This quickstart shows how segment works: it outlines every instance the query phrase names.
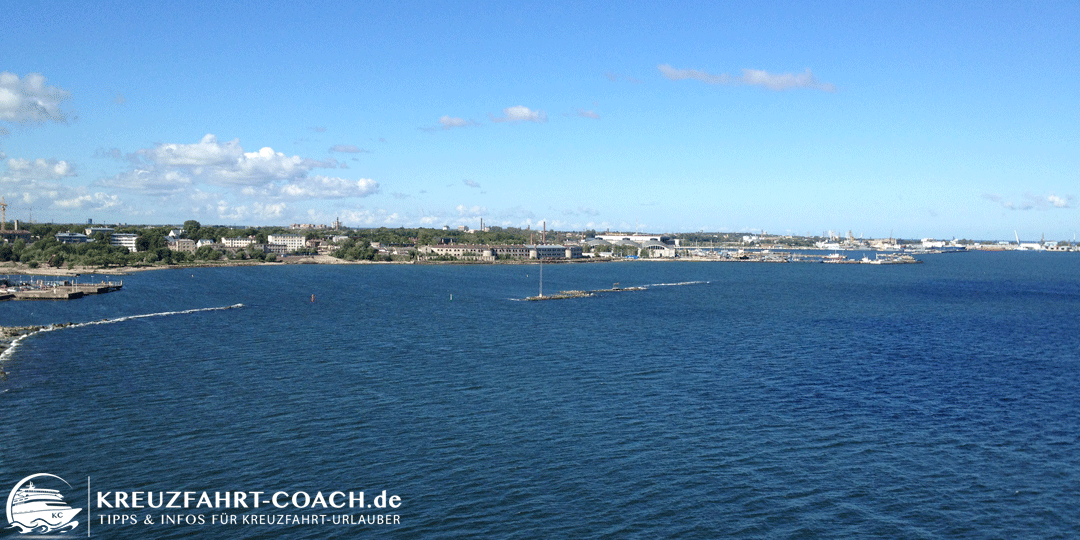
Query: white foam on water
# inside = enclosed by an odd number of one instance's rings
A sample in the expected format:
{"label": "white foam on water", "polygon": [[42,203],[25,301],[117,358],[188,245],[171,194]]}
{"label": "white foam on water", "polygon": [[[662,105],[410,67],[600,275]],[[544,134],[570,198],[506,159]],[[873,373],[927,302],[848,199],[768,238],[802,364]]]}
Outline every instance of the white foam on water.
{"label": "white foam on water", "polygon": [[0,362],[7,360],[12,355],[14,351],[24,339],[41,332],[47,332],[67,328],[74,328],[98,325],[118,323],[136,319],[188,314],[200,312],[235,309],[244,307],[244,304],[233,304],[235,305],[184,310],[126,316],[113,319],[106,319],[62,326],[50,325],[33,332],[21,335],[12,340],[7,349],[0,354]]}

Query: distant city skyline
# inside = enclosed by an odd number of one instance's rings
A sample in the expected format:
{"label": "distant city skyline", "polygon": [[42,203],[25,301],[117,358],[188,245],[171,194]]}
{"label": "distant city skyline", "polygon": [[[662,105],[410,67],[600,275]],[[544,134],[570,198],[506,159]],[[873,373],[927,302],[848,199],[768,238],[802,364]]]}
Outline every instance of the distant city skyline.
{"label": "distant city skyline", "polygon": [[172,5],[14,1],[5,6],[9,23],[0,36],[0,192],[8,204],[7,218],[40,222],[177,224],[192,218],[205,224],[258,226],[340,222],[347,227],[429,227],[488,226],[664,232],[767,232],[803,236],[831,231],[863,237],[1073,240],[1080,229],[1080,67],[1073,57],[1080,48],[1080,2],[1023,4],[734,2],[626,3],[358,3],[277,4],[196,1]]}

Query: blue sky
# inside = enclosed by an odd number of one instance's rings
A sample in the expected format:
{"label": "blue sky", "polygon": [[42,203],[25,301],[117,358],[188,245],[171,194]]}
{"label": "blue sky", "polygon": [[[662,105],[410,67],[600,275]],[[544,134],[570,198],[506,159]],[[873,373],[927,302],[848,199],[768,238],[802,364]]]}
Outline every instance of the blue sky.
{"label": "blue sky", "polygon": [[1073,239],[1080,226],[1080,2],[909,2],[391,2],[295,2],[55,3],[14,1],[6,4],[5,29],[0,34],[0,188],[11,218],[58,222],[177,224],[192,218],[205,224],[252,225],[341,222],[351,227],[492,225],[652,232],[749,231],[804,235],[834,231],[868,237],[1011,239]]}

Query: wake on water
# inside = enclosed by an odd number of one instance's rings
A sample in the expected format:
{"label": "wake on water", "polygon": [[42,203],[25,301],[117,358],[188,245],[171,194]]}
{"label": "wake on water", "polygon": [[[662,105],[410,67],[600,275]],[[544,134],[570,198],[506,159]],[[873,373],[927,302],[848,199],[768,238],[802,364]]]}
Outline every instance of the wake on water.
{"label": "wake on water", "polygon": [[52,325],[46,326],[36,331],[21,335],[11,341],[8,348],[0,354],[0,362],[7,360],[13,353],[13,352],[24,339],[38,333],[57,330],[65,328],[73,328],[118,323],[136,319],[188,314],[200,312],[216,311],[242,308],[244,305],[239,303],[235,305],[205,308],[200,308],[178,311],[174,311],[134,315],[121,317],[113,319],[106,319],[66,325]]}

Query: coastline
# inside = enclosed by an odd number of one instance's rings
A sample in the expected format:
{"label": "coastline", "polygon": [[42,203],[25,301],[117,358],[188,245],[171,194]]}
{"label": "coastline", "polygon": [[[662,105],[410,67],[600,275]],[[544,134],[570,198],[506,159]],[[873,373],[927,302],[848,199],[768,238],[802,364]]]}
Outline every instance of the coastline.
{"label": "coastline", "polygon": [[[412,264],[427,265],[504,265],[540,264],[539,260],[498,260],[494,261],[464,260],[442,261],[438,260],[380,261],[349,261],[325,255],[293,256],[275,262],[241,261],[206,262],[177,265],[129,266],[107,268],[84,266],[69,268],[44,267],[32,268],[25,264],[10,262],[0,263],[0,275],[19,275],[72,277],[78,275],[128,275],[139,272],[161,270],[181,270],[197,268],[276,266],[312,264],[319,265],[408,265]],[[582,264],[632,262],[746,262],[769,263],[806,262],[822,262],[824,261],[794,259],[790,260],[776,259],[760,256],[741,258],[725,258],[692,256],[673,258],[665,257],[629,259],[625,258],[608,258],[586,257],[570,260],[566,259],[544,260],[548,264]],[[845,260],[840,262],[852,264],[867,261]]]}
{"label": "coastline", "polygon": [[[25,264],[9,262],[0,263],[0,275],[19,275],[72,277],[78,275],[128,275],[140,272],[162,270],[182,270],[196,268],[239,267],[301,265],[309,264],[318,265],[404,265],[419,264],[424,265],[469,264],[540,264],[535,260],[479,261],[464,260],[452,261],[349,261],[326,255],[294,256],[274,262],[239,261],[207,262],[178,265],[130,266],[107,268],[84,266],[70,268],[41,267],[31,268]],[[600,262],[619,262],[625,259],[583,259],[576,260],[544,261],[548,264],[574,264]]]}
{"label": "coastline", "polygon": [[293,257],[284,261],[272,262],[237,261],[209,262],[179,265],[129,266],[105,268],[88,266],[76,266],[71,268],[40,267],[31,269],[27,264],[8,262],[0,264],[0,275],[66,276],[87,275],[128,275],[139,272],[160,270],[225,267],[262,266],[280,266],[292,264],[403,264],[401,263],[376,263],[368,261],[347,261],[324,255],[309,257]]}
{"label": "coastline", "polygon": [[37,325],[35,326],[24,326],[6,327],[0,326],[0,377],[4,377],[6,373],[3,369],[2,360],[6,358],[6,353],[16,342],[25,337],[48,327]]}

